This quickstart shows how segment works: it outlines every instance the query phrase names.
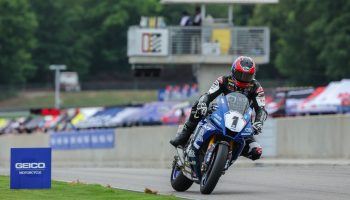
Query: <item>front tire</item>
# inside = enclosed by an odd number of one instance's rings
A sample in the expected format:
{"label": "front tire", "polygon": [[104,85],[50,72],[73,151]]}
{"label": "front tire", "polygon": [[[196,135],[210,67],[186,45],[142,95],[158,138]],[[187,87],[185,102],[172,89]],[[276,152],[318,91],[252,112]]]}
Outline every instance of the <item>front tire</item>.
{"label": "front tire", "polygon": [[218,144],[218,146],[217,150],[215,154],[213,154],[211,162],[209,164],[208,169],[203,175],[200,186],[200,190],[202,194],[209,194],[213,191],[223,172],[226,163],[228,152],[228,146],[223,144]]}
{"label": "front tire", "polygon": [[183,174],[180,168],[174,164],[172,169],[171,178],[170,176],[171,185],[173,188],[175,190],[179,192],[183,192],[187,190],[192,186],[193,182],[193,181],[189,179],[185,176]]}

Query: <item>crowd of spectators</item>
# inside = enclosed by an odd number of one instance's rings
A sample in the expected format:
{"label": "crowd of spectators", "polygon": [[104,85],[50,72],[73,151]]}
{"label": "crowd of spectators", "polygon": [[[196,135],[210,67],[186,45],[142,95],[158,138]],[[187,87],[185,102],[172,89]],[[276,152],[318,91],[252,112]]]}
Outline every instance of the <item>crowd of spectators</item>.
{"label": "crowd of spectators", "polygon": [[46,109],[32,110],[28,116],[9,119],[3,118],[0,119],[0,135],[7,134],[37,133],[38,132],[43,133],[52,132],[88,129],[125,127],[151,125],[174,124],[179,124],[189,115],[189,104],[180,102],[153,102],[138,106],[137,106],[127,106],[123,107],[119,106],[111,107],[91,107],[87,108],[55,109]]}
{"label": "crowd of spectators", "polygon": [[[191,87],[185,84],[182,88],[175,86],[168,86],[164,89],[159,89],[159,101],[147,103],[141,105],[131,106],[98,107],[80,108],[58,109],[32,109],[27,116],[12,118],[0,118],[0,135],[7,134],[15,134],[41,132],[41,133],[88,129],[126,127],[152,125],[175,125],[183,123],[190,113],[191,104],[190,100],[192,96],[199,95],[196,83]],[[266,95],[266,109],[271,117],[297,116],[304,115],[329,114],[350,113],[350,79],[346,79],[339,81],[331,82],[328,86],[315,88],[311,87],[293,88],[279,88],[265,91]]]}

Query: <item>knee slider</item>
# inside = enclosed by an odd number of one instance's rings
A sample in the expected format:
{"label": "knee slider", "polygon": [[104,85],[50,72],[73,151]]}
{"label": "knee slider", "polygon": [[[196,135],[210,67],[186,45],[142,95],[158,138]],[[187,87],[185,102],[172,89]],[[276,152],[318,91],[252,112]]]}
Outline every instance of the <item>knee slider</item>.
{"label": "knee slider", "polygon": [[262,148],[257,142],[253,142],[249,144],[249,148],[248,155],[249,153],[249,158],[253,160],[256,160],[260,158],[262,154]]}
{"label": "knee slider", "polygon": [[250,157],[252,160],[256,160],[260,158],[262,154],[262,148],[260,147],[256,147],[252,148],[252,149],[250,153],[251,154]]}

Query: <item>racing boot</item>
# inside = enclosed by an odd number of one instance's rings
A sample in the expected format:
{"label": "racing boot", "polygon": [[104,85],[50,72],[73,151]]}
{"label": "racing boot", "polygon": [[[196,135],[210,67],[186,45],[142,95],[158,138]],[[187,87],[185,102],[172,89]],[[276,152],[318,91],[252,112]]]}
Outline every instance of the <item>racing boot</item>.
{"label": "racing boot", "polygon": [[254,161],[260,158],[262,154],[262,148],[254,139],[252,140],[248,139],[246,142],[246,144],[241,154],[241,155],[250,159]]}
{"label": "racing boot", "polygon": [[178,136],[171,140],[170,139],[170,144],[171,144],[175,147],[181,146],[185,146],[191,135],[195,129],[197,125],[196,123],[193,123],[188,120],[184,125],[181,133],[177,135]]}

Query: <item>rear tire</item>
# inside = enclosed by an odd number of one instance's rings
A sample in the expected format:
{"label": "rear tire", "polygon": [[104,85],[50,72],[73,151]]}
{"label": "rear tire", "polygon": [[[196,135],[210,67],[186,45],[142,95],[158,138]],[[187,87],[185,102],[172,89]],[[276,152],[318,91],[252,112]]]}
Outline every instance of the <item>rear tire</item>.
{"label": "rear tire", "polygon": [[175,164],[173,167],[170,179],[171,183],[171,185],[175,191],[182,192],[187,190],[192,186],[193,182],[193,181],[189,179],[185,176],[183,174],[181,170]]}
{"label": "rear tire", "polygon": [[216,154],[214,154],[212,159],[213,159],[210,163],[208,167],[208,169],[203,175],[200,186],[200,190],[202,194],[209,194],[213,191],[221,176],[223,172],[226,163],[228,152],[228,146],[223,144],[218,144],[218,148],[217,149]]}

